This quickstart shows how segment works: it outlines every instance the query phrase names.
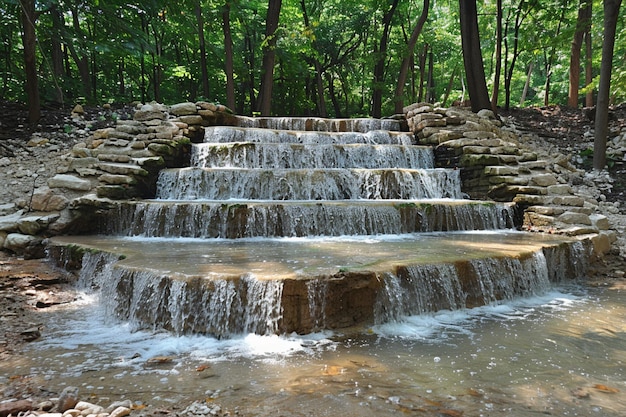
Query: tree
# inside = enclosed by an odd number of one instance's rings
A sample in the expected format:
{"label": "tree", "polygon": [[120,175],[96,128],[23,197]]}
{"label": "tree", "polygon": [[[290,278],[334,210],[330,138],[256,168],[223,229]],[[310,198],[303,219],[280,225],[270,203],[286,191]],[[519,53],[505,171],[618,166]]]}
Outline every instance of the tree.
{"label": "tree", "polygon": [[430,6],[430,0],[424,0],[421,14],[415,26],[407,43],[407,52],[402,61],[399,72],[395,94],[395,113],[403,113],[404,102],[403,98],[405,85],[411,61],[418,38],[427,19]]}
{"label": "tree", "polygon": [[502,19],[503,15],[502,8],[502,0],[496,0],[496,40],[495,61],[494,80],[491,101],[491,109],[495,112],[497,108],[499,91],[502,59]]}
{"label": "tree", "polygon": [[383,32],[380,38],[380,41],[374,51],[376,59],[373,75],[373,83],[372,106],[371,115],[375,118],[380,118],[382,115],[382,102],[383,90],[382,86],[384,82],[385,65],[387,58],[387,51],[391,27],[392,19],[397,8],[399,0],[392,0],[391,4],[388,10],[384,13],[382,21],[383,25]]}
{"label": "tree", "polygon": [[222,26],[224,38],[225,60],[226,84],[226,91],[227,105],[229,108],[234,110],[236,105],[235,96],[233,50],[233,45],[230,21],[230,6],[229,2],[226,2],[222,10]]}
{"label": "tree", "polygon": [[472,111],[477,112],[482,109],[490,109],[491,105],[486,84],[484,67],[482,57],[478,26],[476,0],[459,0],[460,10],[460,24],[464,66],[467,79]]}
{"label": "tree", "polygon": [[591,0],[580,0],[577,16],[576,25],[576,29],[573,37],[570,56],[569,79],[568,106],[576,108],[578,105],[578,93],[580,86],[580,57],[583,40],[585,33],[587,33],[591,24]]}
{"label": "tree", "polygon": [[260,105],[259,109],[262,116],[269,116],[271,113],[271,105],[273,85],[274,67],[276,54],[277,34],[280,12],[282,4],[282,0],[269,0],[266,22],[265,38],[263,42],[263,52],[262,73],[260,99]]}
{"label": "tree", "polygon": [[610,92],[611,78],[617,21],[622,0],[604,0],[604,23],[603,27],[604,39],[602,49],[602,57],[595,118],[595,125],[593,167],[596,170],[601,170],[605,168],[606,164],[606,143],[608,132],[608,116]]}
{"label": "tree", "polygon": [[195,0],[195,10],[196,20],[198,28],[198,37],[200,53],[200,60],[202,87],[202,95],[206,98],[208,98],[210,94],[209,87],[206,45],[204,33],[204,16],[203,16],[201,0]]}
{"label": "tree", "polygon": [[35,123],[41,118],[41,111],[36,58],[36,43],[35,24],[37,17],[34,0],[20,0],[21,12],[21,18],[23,33],[24,65],[26,76],[26,89],[28,101],[28,111],[29,109],[28,119],[29,123]]}

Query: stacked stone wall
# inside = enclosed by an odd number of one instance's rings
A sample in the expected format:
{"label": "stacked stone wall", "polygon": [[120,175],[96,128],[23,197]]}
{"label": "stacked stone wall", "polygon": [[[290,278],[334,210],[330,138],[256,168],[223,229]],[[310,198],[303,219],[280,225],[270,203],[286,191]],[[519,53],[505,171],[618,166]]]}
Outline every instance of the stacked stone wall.
{"label": "stacked stone wall", "polygon": [[158,173],[161,169],[187,166],[190,155],[190,143],[202,141],[205,126],[236,124],[237,119],[229,109],[222,105],[204,102],[188,102],[168,106],[156,103],[138,105],[132,120],[118,120],[114,127],[96,130],[84,141],[76,144],[69,153],[61,157],[55,173],[48,180],[46,186],[36,188],[28,200],[18,202],[19,209],[14,213],[0,217],[0,248],[32,257],[44,256],[42,241],[47,237],[62,234],[80,234],[96,230],[99,217],[114,205],[116,200],[151,198],[155,196]]}
{"label": "stacked stone wall", "polygon": [[515,202],[523,216],[523,226],[524,230],[566,234],[572,236],[593,235],[598,253],[607,252],[616,238],[606,216],[600,214],[598,208],[599,202],[591,196],[576,193],[572,184],[581,183],[584,173],[571,164],[567,156],[560,155],[547,159],[539,159],[536,153],[525,147],[519,140],[521,134],[510,129],[489,110],[482,110],[476,114],[465,108],[439,108],[427,103],[416,103],[404,109],[410,131],[414,133],[418,144],[431,145],[435,150],[436,166],[459,169],[463,192],[473,199],[489,199],[502,202]]}

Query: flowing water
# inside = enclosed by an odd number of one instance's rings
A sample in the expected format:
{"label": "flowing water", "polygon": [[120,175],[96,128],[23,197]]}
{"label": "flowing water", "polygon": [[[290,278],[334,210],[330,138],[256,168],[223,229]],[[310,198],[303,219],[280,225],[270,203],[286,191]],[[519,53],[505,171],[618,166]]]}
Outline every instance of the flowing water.
{"label": "flowing water", "polygon": [[169,408],[195,401],[211,401],[232,412],[257,416],[385,416],[398,415],[528,416],[545,415],[574,416],[623,416],[626,412],[626,293],[612,288],[583,288],[577,284],[552,288],[541,295],[478,308],[407,316],[394,323],[336,332],[278,336],[236,335],[227,340],[195,335],[175,337],[165,332],[133,331],[130,324],[105,320],[95,294],[85,293],[74,306],[40,313],[45,338],[29,345],[27,352],[13,362],[0,362],[0,379],[23,374],[59,393],[67,385],[79,386],[82,394],[105,404],[123,397],[152,406]]}
{"label": "flowing water", "polygon": [[26,353],[0,364],[0,382],[22,374],[58,393],[67,385],[78,386],[92,401],[105,403],[124,398],[155,407],[181,407],[193,401],[215,402],[233,414],[263,416],[389,416],[398,414],[436,416],[534,416],[538,415],[619,416],[625,415],[626,298],[618,289],[586,288],[579,283],[584,277],[588,248],[580,241],[514,232],[514,209],[511,205],[463,200],[458,171],[434,169],[432,151],[412,144],[413,138],[396,121],[241,118],[241,127],[209,127],[205,144],[193,144],[192,167],[162,171],[155,200],[119,202],[102,225],[103,236],[52,238],[49,248],[57,262],[69,262],[78,244],[82,253],[80,277],[81,295],[72,305],[40,313],[44,337],[28,346]]}

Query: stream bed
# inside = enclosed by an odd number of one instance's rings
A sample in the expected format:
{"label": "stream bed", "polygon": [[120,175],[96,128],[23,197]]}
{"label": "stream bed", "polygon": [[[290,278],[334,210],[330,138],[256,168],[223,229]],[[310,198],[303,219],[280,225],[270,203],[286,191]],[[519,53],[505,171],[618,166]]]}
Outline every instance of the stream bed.
{"label": "stream bed", "polygon": [[179,410],[196,400],[217,404],[232,414],[248,416],[389,416],[399,414],[425,416],[525,416],[548,415],[571,416],[626,416],[626,294],[623,290],[572,285],[558,287],[540,296],[516,300],[499,305],[405,317],[400,322],[339,332],[277,336],[242,335],[220,340],[203,336],[173,336],[165,332],[132,331],[130,325],[103,319],[97,294],[83,293],[73,305],[40,313],[45,337],[30,344],[24,354],[0,365],[0,379],[26,374],[55,393],[69,385],[76,386],[89,401],[106,403],[127,397],[139,405]]}

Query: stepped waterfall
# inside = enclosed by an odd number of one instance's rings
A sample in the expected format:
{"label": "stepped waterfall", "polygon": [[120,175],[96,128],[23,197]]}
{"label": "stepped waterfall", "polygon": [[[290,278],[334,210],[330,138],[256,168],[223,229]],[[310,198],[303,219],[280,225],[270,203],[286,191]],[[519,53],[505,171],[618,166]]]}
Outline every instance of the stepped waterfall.
{"label": "stepped waterfall", "polygon": [[435,168],[432,147],[415,145],[411,134],[400,131],[399,121],[362,119],[342,120],[291,118],[240,118],[240,126],[207,127],[203,143],[193,143],[190,167],[161,170],[155,199],[119,202],[109,214],[99,235],[52,238],[51,250],[62,262],[69,263],[79,247],[82,282],[99,290],[109,315],[131,322],[138,328],[162,328],[178,334],[198,333],[222,337],[248,333],[267,334],[304,333],[399,321],[410,315],[475,307],[545,292],[553,283],[582,276],[585,270],[585,247],[580,242],[554,236],[534,235],[515,231],[515,208],[510,204],[463,199],[458,170]]}

